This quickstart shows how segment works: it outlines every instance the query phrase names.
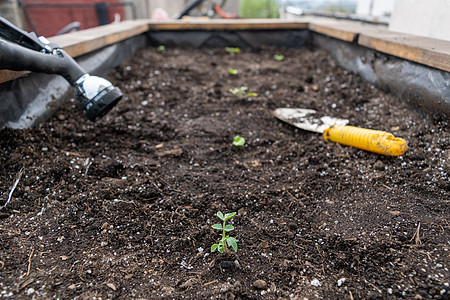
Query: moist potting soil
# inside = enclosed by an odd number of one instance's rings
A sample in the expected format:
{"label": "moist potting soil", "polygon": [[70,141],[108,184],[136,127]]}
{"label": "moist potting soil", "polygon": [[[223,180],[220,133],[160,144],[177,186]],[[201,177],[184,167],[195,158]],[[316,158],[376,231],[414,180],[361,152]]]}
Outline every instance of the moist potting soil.
{"label": "moist potting soil", "polygon": [[[108,79],[120,88],[125,96],[111,112],[95,123],[86,120],[72,101],[37,128],[25,130],[3,129],[0,133],[0,205],[5,207],[0,210],[0,295],[13,298],[144,299],[159,298],[292,299],[448,298],[450,278],[449,266],[450,136],[446,117],[426,116],[398,99],[364,82],[357,76],[338,67],[324,50],[263,48],[258,50],[242,49],[240,54],[231,55],[223,49],[167,49],[161,52],[149,47],[118,67]],[[409,149],[401,157],[387,157],[324,141],[320,135],[295,128],[274,118],[270,111],[279,107],[298,107],[315,109],[321,114],[350,119],[350,125],[388,131],[407,140]],[[219,241],[221,231],[211,228],[218,220],[217,211],[238,213],[228,222],[236,228],[228,233],[237,239],[237,254],[230,248],[228,254],[210,253],[210,247]],[[234,136],[244,137],[243,146],[233,146]],[[229,89],[248,87],[242,95],[234,95]],[[284,55],[284,60],[276,60],[273,55]],[[234,76],[229,71],[230,67],[239,71]]]}

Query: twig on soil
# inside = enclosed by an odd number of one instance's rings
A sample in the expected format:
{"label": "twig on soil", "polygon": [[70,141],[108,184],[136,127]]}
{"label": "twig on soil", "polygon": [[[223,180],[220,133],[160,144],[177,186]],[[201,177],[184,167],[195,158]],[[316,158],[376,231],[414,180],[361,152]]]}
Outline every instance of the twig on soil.
{"label": "twig on soil", "polygon": [[23,167],[22,167],[17,175],[13,185],[9,193],[8,198],[6,202],[0,210],[6,207],[7,205],[10,201],[12,197],[12,195],[18,184],[23,174]]}
{"label": "twig on soil", "polygon": [[218,282],[217,278],[216,280],[214,280],[210,282],[203,284],[203,286],[209,285],[214,283]]}
{"label": "twig on soil", "polygon": [[32,249],[32,250],[29,257],[28,262],[28,266],[26,276],[29,276],[31,269],[32,257],[34,253],[34,249]]}
{"label": "twig on soil", "polygon": [[354,300],[353,296],[351,291],[349,291],[349,296],[350,300]]}
{"label": "twig on soil", "polygon": [[114,199],[113,202],[115,203],[124,202],[122,203],[133,204],[136,208],[137,206],[137,205],[133,200],[127,201],[126,200]]}
{"label": "twig on soil", "polygon": [[410,241],[412,242],[414,240],[415,245],[419,245],[423,243],[421,242],[420,237],[420,229],[421,223],[419,222],[416,230]]}
{"label": "twig on soil", "polygon": [[86,167],[86,169],[84,173],[84,177],[86,177],[89,169],[92,164],[92,161],[91,163],[90,158],[87,158],[84,164]]}

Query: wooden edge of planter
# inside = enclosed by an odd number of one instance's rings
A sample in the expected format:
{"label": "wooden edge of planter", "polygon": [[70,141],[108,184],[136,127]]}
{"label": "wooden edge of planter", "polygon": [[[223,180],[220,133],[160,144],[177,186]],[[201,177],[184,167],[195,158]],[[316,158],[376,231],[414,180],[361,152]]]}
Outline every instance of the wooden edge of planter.
{"label": "wooden edge of planter", "polygon": [[110,45],[148,31],[148,20],[134,20],[130,21],[125,21],[115,24],[111,24],[84,30],[81,31],[53,37],[49,38],[50,41],[62,47],[67,53],[73,57],[76,57]]}
{"label": "wooden edge of planter", "polygon": [[360,33],[358,40],[358,44],[381,52],[402,58],[445,71],[450,72],[450,41],[447,41],[392,32],[386,31],[375,30],[362,33]]}
{"label": "wooden edge of planter", "polygon": [[303,21],[295,20],[269,19],[233,19],[229,20],[225,19],[190,18],[189,18],[184,18],[186,19],[161,22],[149,22],[149,29],[152,30],[261,30],[294,29],[308,29],[308,23]]}
{"label": "wooden edge of planter", "polygon": [[310,17],[306,19],[309,25],[308,28],[312,31],[318,33],[347,42],[356,42],[359,32],[363,30],[362,26],[354,23],[356,22],[350,23],[347,21],[340,21],[332,19],[319,18],[315,17]]}
{"label": "wooden edge of planter", "polygon": [[431,38],[423,37],[407,34],[392,32],[385,27],[346,21],[332,20],[321,18],[304,18],[308,21],[310,30],[317,33],[348,42],[355,42],[360,45],[377,51],[445,71],[450,72],[450,42]]}

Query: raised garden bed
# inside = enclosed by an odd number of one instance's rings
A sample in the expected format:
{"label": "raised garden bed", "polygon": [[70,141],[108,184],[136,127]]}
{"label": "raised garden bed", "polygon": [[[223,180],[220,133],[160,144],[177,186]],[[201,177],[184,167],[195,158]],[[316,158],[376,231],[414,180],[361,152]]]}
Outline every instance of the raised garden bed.
{"label": "raised garden bed", "polygon": [[[243,49],[239,55],[229,55],[223,48],[185,49],[168,47],[162,54],[154,48],[144,49],[118,67],[109,79],[120,87],[126,96],[113,111],[95,124],[86,121],[72,103],[60,110],[47,122],[34,129],[0,131],[0,191],[3,205],[16,178],[21,175],[10,202],[0,213],[0,292],[2,296],[20,297],[99,298],[297,298],[339,298],[356,299],[379,298],[447,298],[449,288],[449,202],[450,136],[446,117],[426,118],[393,96],[381,92],[352,73],[339,68],[324,50],[265,48],[258,50]],[[275,119],[271,113],[272,109],[285,106],[313,108],[322,113],[350,119],[352,125],[390,131],[408,141],[409,150],[402,157],[387,157],[323,141],[320,135],[296,129]],[[214,215],[218,211],[235,213],[232,235],[238,239],[238,253],[225,256],[209,252],[209,247],[218,240],[219,232],[210,227],[220,220]],[[237,97],[228,90],[246,85],[257,97]],[[247,141],[241,148],[232,145],[234,135],[242,135]],[[274,54],[284,54],[284,61],[275,61]],[[238,69],[238,75],[229,75],[228,68]]]}

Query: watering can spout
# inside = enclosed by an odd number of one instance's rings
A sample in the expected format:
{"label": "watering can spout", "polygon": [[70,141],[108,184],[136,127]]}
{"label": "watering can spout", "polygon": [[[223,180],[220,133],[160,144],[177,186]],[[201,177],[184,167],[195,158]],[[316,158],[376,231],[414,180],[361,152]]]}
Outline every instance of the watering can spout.
{"label": "watering can spout", "polygon": [[89,75],[74,59],[58,46],[49,42],[45,37],[38,37],[33,33],[27,33],[16,27],[5,19],[0,16],[0,69],[6,69],[16,71],[30,71],[38,73],[55,74],[63,76],[75,89],[75,97],[78,104],[82,109],[87,118],[92,121],[99,119],[115,106],[122,97],[121,91],[107,80],[103,78]]}

